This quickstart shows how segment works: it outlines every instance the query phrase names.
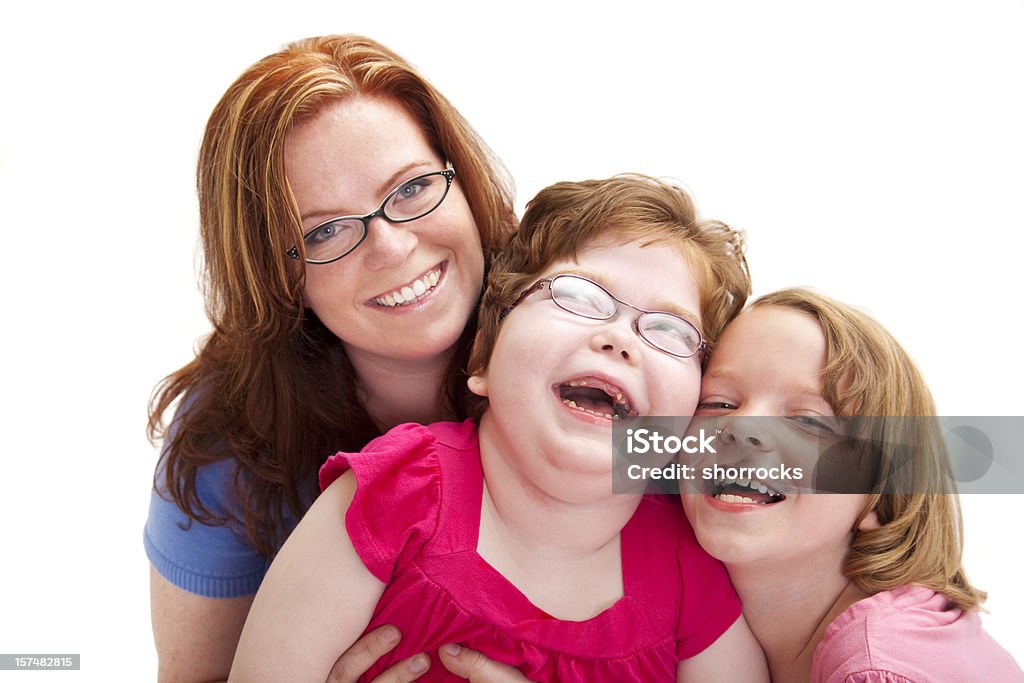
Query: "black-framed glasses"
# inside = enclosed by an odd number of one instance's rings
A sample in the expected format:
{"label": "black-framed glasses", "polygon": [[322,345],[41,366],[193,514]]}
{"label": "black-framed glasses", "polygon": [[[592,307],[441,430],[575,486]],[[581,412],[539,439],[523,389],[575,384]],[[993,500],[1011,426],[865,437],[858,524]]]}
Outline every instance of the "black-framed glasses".
{"label": "black-framed glasses", "polygon": [[541,279],[523,292],[512,305],[502,309],[498,320],[503,318],[531,294],[545,290],[556,305],[567,312],[593,320],[609,320],[617,314],[619,304],[641,313],[633,321],[632,326],[635,333],[649,345],[670,355],[681,358],[688,358],[707,351],[708,345],[697,328],[689,321],[675,314],[662,311],[648,311],[618,299],[599,284],[579,275],[563,274],[550,278]]}
{"label": "black-framed glasses", "polygon": [[[406,181],[387,194],[377,209],[363,216],[348,215],[329,219],[317,225],[303,235],[306,255],[305,262],[311,264],[327,264],[345,257],[357,248],[367,237],[370,221],[379,216],[394,224],[406,223],[424,217],[439,207],[447,195],[456,174],[450,166],[444,170],[423,174]],[[294,246],[285,253],[296,261],[300,259],[299,250]]]}

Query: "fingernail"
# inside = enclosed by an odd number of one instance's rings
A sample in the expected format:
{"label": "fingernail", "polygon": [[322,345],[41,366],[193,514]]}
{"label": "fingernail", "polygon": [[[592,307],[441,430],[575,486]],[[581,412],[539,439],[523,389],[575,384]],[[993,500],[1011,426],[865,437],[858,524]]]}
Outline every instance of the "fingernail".
{"label": "fingernail", "polygon": [[416,675],[424,672],[429,668],[429,658],[424,654],[417,654],[409,662],[409,670]]}
{"label": "fingernail", "polygon": [[451,656],[456,657],[461,653],[462,647],[458,644],[451,643],[442,646],[442,650],[447,654]]}
{"label": "fingernail", "polygon": [[397,629],[388,625],[377,634],[381,642],[386,645],[391,645],[399,641],[400,635]]}

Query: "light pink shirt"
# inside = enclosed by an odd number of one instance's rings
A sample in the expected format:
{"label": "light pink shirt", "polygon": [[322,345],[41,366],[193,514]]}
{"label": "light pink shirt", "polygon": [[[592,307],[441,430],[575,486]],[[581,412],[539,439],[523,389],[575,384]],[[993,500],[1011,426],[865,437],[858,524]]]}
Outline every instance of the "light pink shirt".
{"label": "light pink shirt", "polygon": [[977,613],[950,606],[946,598],[932,590],[912,584],[871,596],[852,605],[829,625],[814,655],[811,679],[813,683],[978,683],[1011,683],[1024,681],[1024,673],[1011,656],[984,631]]}

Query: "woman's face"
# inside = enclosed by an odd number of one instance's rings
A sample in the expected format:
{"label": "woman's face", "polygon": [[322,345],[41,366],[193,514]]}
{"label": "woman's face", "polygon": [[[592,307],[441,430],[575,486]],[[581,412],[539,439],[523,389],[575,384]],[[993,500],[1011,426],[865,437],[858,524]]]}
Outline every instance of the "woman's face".
{"label": "woman's face", "polygon": [[[304,302],[343,343],[352,361],[425,361],[441,357],[454,346],[472,313],[481,292],[484,265],[479,232],[457,177],[439,208],[415,221],[395,225],[380,217],[372,219],[366,240],[346,257],[328,264],[306,264]],[[284,153],[287,178],[300,210],[304,233],[328,219],[344,215],[364,215],[375,210],[390,191],[415,176],[444,169],[446,161],[431,148],[419,126],[404,109],[389,99],[354,97],[325,107],[316,117],[295,127],[285,139]]]}
{"label": "woman's face", "polygon": [[[818,321],[808,314],[780,306],[759,306],[743,313],[727,327],[712,354],[703,379],[696,416],[717,416],[719,462],[725,461],[729,467],[772,467],[783,465],[813,469],[823,447],[835,438],[829,431],[837,426],[832,408],[822,396],[827,343]],[[729,566],[782,564],[797,568],[821,565],[838,566],[848,549],[854,525],[867,500],[867,494],[840,494],[800,493],[784,481],[759,481],[777,495],[765,495],[743,481],[736,483],[719,481],[714,493],[682,495],[684,508],[703,548]]]}

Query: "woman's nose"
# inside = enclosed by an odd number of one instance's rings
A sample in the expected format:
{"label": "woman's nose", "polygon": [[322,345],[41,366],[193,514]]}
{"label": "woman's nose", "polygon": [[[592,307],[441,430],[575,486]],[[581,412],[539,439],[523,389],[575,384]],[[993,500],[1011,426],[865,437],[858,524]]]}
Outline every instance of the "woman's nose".
{"label": "woman's nose", "polygon": [[363,246],[364,254],[364,262],[369,270],[379,270],[401,266],[415,249],[418,243],[418,238],[415,232],[406,226],[396,226],[381,217],[371,220],[368,231],[366,242]]}

